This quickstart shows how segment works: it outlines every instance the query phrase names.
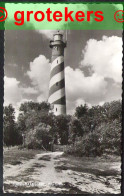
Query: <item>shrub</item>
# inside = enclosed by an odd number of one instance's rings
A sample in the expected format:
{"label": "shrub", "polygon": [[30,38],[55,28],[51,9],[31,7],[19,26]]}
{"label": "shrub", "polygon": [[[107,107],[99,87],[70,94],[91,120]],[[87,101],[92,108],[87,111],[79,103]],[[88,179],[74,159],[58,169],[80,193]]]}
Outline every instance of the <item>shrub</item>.
{"label": "shrub", "polygon": [[47,125],[43,123],[38,124],[40,125],[34,127],[34,129],[33,129],[26,134],[25,143],[28,148],[35,149],[41,149],[42,147],[42,145],[45,149],[49,149],[49,142],[50,142],[52,138],[50,134],[50,126]]}
{"label": "shrub", "polygon": [[78,137],[75,142],[74,145],[71,145],[66,148],[65,153],[80,156],[100,156],[104,153],[107,153],[120,155],[121,151],[121,127],[120,123],[116,120],[115,120],[112,122],[104,123],[97,127],[98,128],[94,131],[84,135],[83,137]]}

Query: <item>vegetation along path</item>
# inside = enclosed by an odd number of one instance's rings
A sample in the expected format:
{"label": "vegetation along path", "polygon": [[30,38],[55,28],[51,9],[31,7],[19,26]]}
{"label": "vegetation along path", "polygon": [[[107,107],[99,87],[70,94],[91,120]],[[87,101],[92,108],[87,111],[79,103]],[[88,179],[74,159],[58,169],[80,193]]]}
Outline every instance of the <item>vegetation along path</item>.
{"label": "vegetation along path", "polygon": [[24,159],[20,161],[16,160],[17,161],[15,165],[10,163],[4,164],[4,191],[10,193],[14,192],[19,193],[19,192],[24,193],[64,193],[64,194],[68,193],[72,194],[79,193],[116,193],[114,194],[120,193],[120,163],[111,161],[112,162],[94,160],[93,158],[86,158],[83,160],[69,156],[63,156],[63,152],[45,152],[47,153],[37,154],[35,157],[28,160]]}

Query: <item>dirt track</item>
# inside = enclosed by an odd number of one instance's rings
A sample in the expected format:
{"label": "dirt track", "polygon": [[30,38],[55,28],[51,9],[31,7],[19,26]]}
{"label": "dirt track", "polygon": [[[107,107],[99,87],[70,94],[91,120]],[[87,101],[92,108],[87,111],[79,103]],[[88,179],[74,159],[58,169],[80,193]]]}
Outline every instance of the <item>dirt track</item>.
{"label": "dirt track", "polygon": [[[99,169],[99,173],[97,174],[93,172],[87,172],[88,170],[83,171],[74,168],[71,162],[67,164],[67,157],[62,156],[63,152],[51,152],[49,153],[37,154],[34,159],[30,159],[29,161],[23,161],[19,164],[15,165],[6,164],[4,168],[4,191],[10,193],[14,192],[19,193],[19,192],[24,193],[62,193],[66,194],[67,193],[74,194],[79,193],[77,194],[90,193],[111,193],[115,194],[120,193],[120,175],[112,176],[111,174],[106,176],[104,175],[102,169]],[[114,164],[113,167],[117,167]]]}

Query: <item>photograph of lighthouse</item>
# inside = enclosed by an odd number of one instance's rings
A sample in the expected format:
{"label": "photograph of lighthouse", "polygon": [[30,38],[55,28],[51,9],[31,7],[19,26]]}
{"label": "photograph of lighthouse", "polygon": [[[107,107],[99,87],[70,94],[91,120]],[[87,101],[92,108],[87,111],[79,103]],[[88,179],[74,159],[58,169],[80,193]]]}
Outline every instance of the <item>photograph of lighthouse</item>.
{"label": "photograph of lighthouse", "polygon": [[121,101],[122,89],[122,30],[5,30],[5,50],[4,81],[4,111],[3,150],[3,189],[4,193],[20,193],[69,194],[121,194],[121,122],[122,120],[121,115],[122,105]]}

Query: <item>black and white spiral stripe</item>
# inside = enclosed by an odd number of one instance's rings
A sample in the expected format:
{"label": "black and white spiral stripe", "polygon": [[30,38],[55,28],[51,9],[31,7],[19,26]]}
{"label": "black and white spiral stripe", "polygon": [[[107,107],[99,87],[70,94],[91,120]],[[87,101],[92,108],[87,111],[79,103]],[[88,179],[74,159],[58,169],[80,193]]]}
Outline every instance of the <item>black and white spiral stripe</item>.
{"label": "black and white spiral stripe", "polygon": [[63,56],[59,56],[57,57],[56,57],[53,61],[51,65],[51,72],[50,76],[49,91],[49,103],[54,104],[66,105],[65,104],[65,87],[64,70],[64,58]]}

